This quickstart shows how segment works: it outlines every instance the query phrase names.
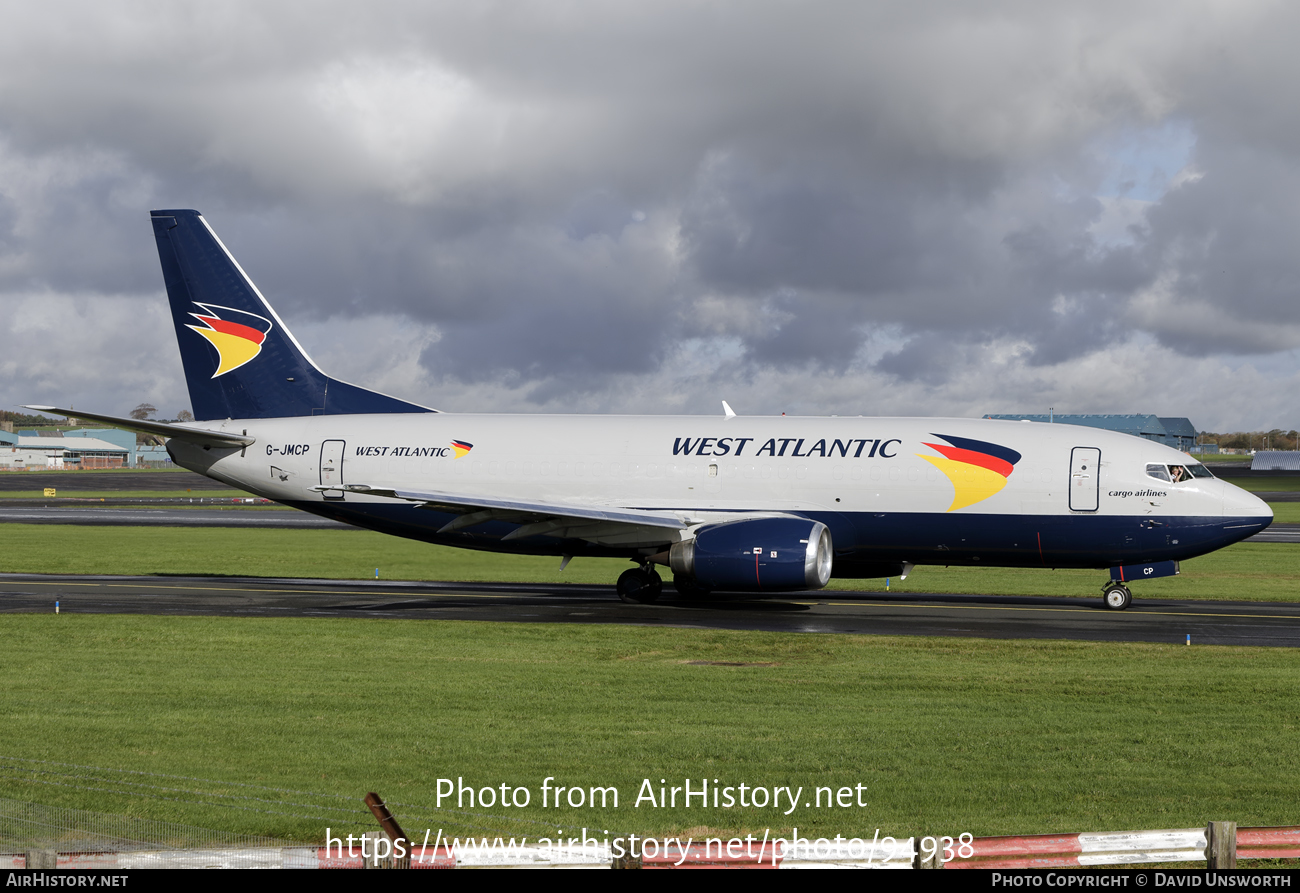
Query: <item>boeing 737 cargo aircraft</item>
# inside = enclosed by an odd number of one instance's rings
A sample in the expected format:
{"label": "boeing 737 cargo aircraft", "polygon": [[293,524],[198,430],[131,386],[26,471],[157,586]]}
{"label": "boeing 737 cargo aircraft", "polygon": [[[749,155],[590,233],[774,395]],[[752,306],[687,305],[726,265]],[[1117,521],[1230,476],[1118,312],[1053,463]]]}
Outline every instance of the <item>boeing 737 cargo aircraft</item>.
{"label": "boeing 737 cargo aircraft", "polygon": [[626,601],[654,601],[662,587],[656,566],[670,567],[678,594],[694,598],[712,591],[773,592],[822,588],[833,578],[905,576],[915,564],[1110,569],[1101,600],[1110,609],[1130,604],[1129,580],[1177,574],[1178,562],[1235,543],[1269,526],[1273,514],[1260,499],[1216,478],[1187,455],[1139,438],[1078,426],[968,419],[741,417],[726,407],[718,417],[447,414],[332,379],[314,363],[198,211],[152,211],[152,220],[196,422],[173,425],[78,412],[74,415],[168,437],[167,449],[178,465],[287,505],[384,533],[472,549],[560,556],[619,556],[636,563],[618,579],[617,592]]}

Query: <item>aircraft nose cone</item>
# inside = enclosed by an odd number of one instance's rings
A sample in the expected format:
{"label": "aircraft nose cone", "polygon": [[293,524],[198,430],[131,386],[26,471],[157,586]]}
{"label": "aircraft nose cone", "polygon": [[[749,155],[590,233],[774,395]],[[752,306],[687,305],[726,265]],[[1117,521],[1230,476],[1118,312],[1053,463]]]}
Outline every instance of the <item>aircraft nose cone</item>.
{"label": "aircraft nose cone", "polygon": [[1257,519],[1271,524],[1273,517],[1273,511],[1267,503],[1253,494],[1234,485],[1224,482],[1223,501],[1223,514],[1225,518]]}

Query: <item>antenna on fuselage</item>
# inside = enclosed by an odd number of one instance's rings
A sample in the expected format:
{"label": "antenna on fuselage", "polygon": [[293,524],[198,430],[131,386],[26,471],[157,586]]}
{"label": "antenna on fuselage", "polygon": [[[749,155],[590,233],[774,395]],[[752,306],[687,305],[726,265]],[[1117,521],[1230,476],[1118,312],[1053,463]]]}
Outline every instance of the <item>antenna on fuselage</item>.
{"label": "antenna on fuselage", "polygon": [[725,418],[729,419],[738,416],[735,412],[724,399],[722,402]]}

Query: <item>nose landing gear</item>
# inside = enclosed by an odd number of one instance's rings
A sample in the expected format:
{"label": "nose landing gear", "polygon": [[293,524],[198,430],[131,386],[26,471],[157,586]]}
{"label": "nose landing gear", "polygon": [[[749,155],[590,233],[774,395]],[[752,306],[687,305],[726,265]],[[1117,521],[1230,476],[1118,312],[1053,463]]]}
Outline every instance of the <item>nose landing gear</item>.
{"label": "nose landing gear", "polygon": [[1111,610],[1124,610],[1130,606],[1133,597],[1125,583],[1132,580],[1153,579],[1178,575],[1180,571],[1179,561],[1166,560],[1146,563],[1115,566],[1110,569],[1111,579],[1102,589],[1102,599],[1104,607]]}

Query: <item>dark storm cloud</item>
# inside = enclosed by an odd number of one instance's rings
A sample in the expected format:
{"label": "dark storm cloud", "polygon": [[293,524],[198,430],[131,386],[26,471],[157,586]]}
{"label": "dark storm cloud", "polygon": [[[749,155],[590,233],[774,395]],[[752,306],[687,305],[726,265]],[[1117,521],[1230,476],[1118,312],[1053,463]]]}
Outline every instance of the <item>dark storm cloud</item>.
{"label": "dark storm cloud", "polygon": [[[127,168],[116,160],[91,153],[71,152],[42,164],[43,171],[16,171],[0,162],[0,170],[8,175],[0,179],[0,290],[31,287],[123,293],[156,288],[156,257],[150,248],[148,220],[132,202],[139,200],[141,171]],[[0,144],[0,160],[9,147]]]}
{"label": "dark storm cloud", "polygon": [[[903,324],[909,331],[985,337],[996,334],[1026,336],[1037,341],[1034,362],[1055,363],[1088,351],[1114,337],[1126,296],[1153,281],[1153,271],[1131,246],[1100,246],[1089,231],[1103,210],[1096,198],[1049,199],[1038,204],[1033,220],[1011,229],[980,201],[958,190],[886,179],[888,172],[868,168],[758,171],[729,159],[711,165],[683,210],[682,231],[688,254],[704,284],[724,291],[757,294],[778,286],[797,293],[833,290],[845,298],[820,304],[814,313],[789,314],[789,336],[766,332],[746,338],[756,357],[815,360],[843,369],[856,353],[844,345],[845,337],[861,340],[861,328],[869,322]],[[783,352],[762,348],[782,344]]]}
{"label": "dark storm cloud", "polygon": [[1150,229],[1142,247],[1151,264],[1167,276],[1167,295],[1138,305],[1134,311],[1142,326],[1172,348],[1193,355],[1220,353],[1265,353],[1296,346],[1294,327],[1300,324],[1300,191],[1300,170],[1295,157],[1245,146],[1203,143],[1196,158],[1207,174],[1173,191],[1148,214]]}
{"label": "dark storm cloud", "polygon": [[[1049,373],[1145,338],[1186,356],[1265,354],[1300,345],[1295,246],[1300,230],[1300,117],[1282,85],[1299,73],[1287,40],[1300,14],[1271,6],[1101,3],[1071,10],[1042,4],[520,4],[507,7],[391,3],[364,7],[346,4],[96,5],[12,9],[0,41],[0,293],[8,304],[37,307],[39,292],[155,297],[161,285],[145,213],[151,207],[199,207],[289,323],[326,332],[375,331],[380,318],[417,333],[419,369],[403,371],[498,396],[503,386],[546,406],[575,393],[602,405],[616,393],[650,406],[679,406],[665,382],[687,367],[703,382],[751,381],[779,371],[795,394],[857,376],[978,393],[1020,376],[1028,393]],[[1144,161],[1173,131],[1195,147]],[[1164,194],[1161,185],[1189,156],[1193,166]],[[1013,363],[991,375],[990,355]]]}

